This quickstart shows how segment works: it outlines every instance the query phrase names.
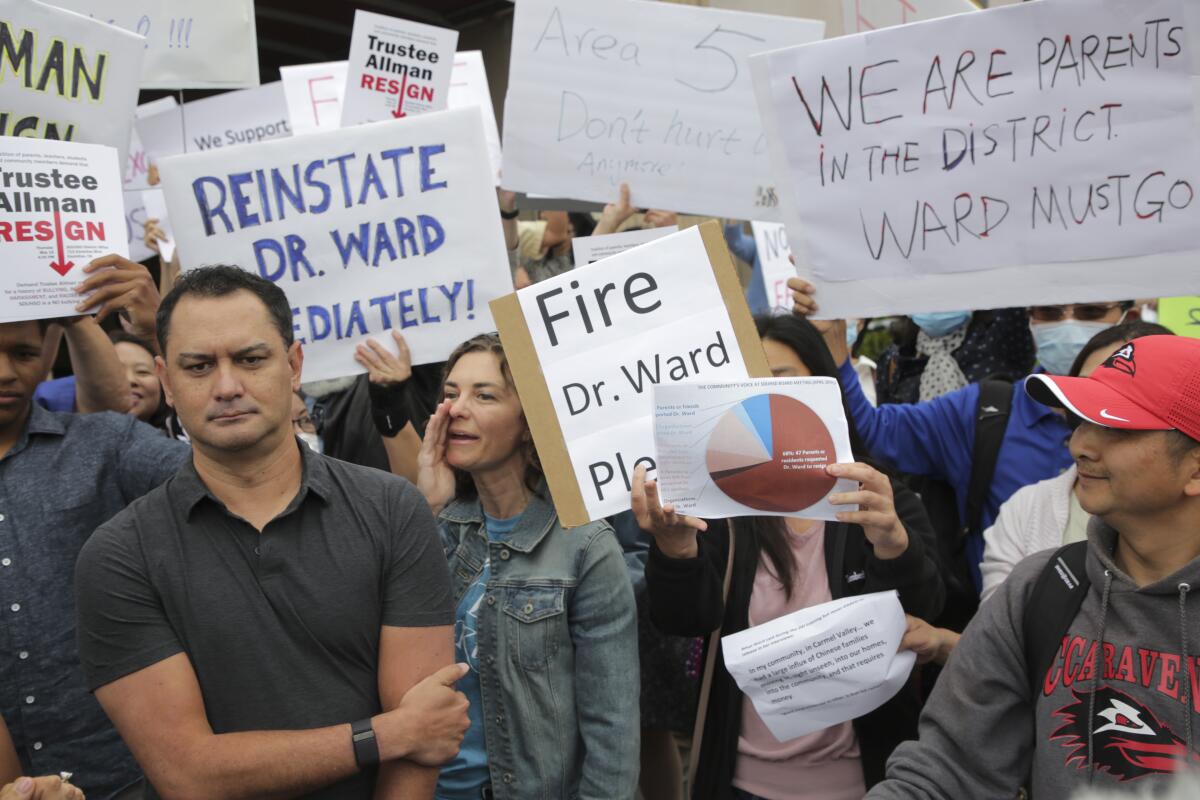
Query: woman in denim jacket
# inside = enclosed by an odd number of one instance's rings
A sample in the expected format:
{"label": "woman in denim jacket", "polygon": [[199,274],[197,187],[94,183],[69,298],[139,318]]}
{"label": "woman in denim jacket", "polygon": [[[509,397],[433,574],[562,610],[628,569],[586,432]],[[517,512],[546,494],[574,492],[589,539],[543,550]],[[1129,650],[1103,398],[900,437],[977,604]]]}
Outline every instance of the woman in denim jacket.
{"label": "woman in denim jacket", "polygon": [[633,798],[637,779],[639,740],[637,635],[634,598],[621,551],[610,526],[602,521],[565,531],[556,516],[499,338],[484,334],[462,344],[448,359],[442,400],[429,422],[420,454],[418,485],[438,517],[456,591],[456,658],[472,668],[457,686],[469,697],[471,723],[458,756],[443,768],[436,793],[439,800],[598,798]]}

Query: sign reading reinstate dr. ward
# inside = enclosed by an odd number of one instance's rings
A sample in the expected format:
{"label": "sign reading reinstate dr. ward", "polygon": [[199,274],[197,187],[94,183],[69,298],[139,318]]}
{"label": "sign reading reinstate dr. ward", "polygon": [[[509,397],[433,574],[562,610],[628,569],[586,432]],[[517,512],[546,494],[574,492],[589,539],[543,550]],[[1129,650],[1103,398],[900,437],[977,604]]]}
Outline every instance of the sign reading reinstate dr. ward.
{"label": "sign reading reinstate dr. ward", "polygon": [[402,330],[417,364],[443,360],[457,344],[474,334],[495,329],[486,302],[511,291],[511,281],[478,108],[469,108],[170,158],[160,163],[163,185],[183,269],[223,261],[257,273],[283,287],[291,302],[296,335],[306,346],[305,378],[311,380],[363,372],[353,358],[354,346],[370,337],[392,347],[391,329]]}

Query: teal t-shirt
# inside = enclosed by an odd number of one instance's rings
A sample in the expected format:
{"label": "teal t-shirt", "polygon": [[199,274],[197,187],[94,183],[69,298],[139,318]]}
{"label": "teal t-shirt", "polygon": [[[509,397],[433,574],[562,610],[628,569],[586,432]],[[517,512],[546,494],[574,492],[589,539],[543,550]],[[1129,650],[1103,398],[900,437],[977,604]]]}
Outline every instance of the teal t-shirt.
{"label": "teal t-shirt", "polygon": [[[466,662],[472,668],[455,686],[468,697],[470,724],[457,756],[442,768],[436,792],[436,800],[478,800],[482,787],[490,783],[483,719],[482,699],[477,670],[480,662],[476,639],[476,621],[490,575],[490,555],[477,578],[462,595],[456,610],[455,635],[456,662]],[[496,519],[485,515],[485,527],[489,541],[501,541],[511,533],[519,517]]]}

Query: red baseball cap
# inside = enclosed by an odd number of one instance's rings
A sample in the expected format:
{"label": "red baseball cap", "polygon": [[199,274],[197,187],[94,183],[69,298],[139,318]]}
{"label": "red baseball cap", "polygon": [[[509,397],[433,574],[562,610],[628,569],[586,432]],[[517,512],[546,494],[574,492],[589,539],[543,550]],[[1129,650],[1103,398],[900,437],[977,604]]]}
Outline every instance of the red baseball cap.
{"label": "red baseball cap", "polygon": [[1032,398],[1048,406],[1065,408],[1087,421],[1104,427],[1129,430],[1178,430],[1194,439],[1200,439],[1200,339],[1169,335],[1155,335],[1134,339],[1119,349],[1086,379],[1039,374],[1029,376],[1025,389]]}

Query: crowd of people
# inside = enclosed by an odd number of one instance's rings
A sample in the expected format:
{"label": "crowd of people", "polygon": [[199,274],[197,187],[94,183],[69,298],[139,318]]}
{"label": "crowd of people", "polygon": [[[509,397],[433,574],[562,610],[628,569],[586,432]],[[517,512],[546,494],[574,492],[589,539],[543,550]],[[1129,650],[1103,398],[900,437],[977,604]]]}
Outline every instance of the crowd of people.
{"label": "crowd of people", "polygon": [[[1139,790],[1199,761],[1192,727],[1200,705],[1200,647],[1191,584],[1200,581],[1200,343],[1140,318],[1136,301],[914,315],[893,321],[891,347],[858,361],[868,320],[822,320],[814,286],[791,279],[792,309],[768,309],[753,241],[732,221],[725,237],[748,268],[747,296],[772,375],[827,377],[840,385],[855,460],[827,468],[858,489],[832,495],[838,522],[779,517],[700,519],[677,514],[639,466],[626,512],[568,530],[559,520],[502,341],[491,333],[461,343],[444,364],[413,365],[402,337],[358,346],[359,376],[307,384],[284,291],[236,265],[156,270],[110,255],[87,265],[78,317],[0,324],[0,775],[0,798],[477,798],[816,799],[1064,797],[1092,784]],[[922,662],[895,696],[867,714],[789,741],[777,740],[725,666],[720,638],[830,600],[895,589],[908,619],[902,644]],[[674,213],[633,209],[627,188],[598,216],[549,211],[521,220],[514,194],[500,192],[499,210],[516,288],[571,270],[571,237],[679,223]],[[48,377],[65,340],[71,376]]]}

